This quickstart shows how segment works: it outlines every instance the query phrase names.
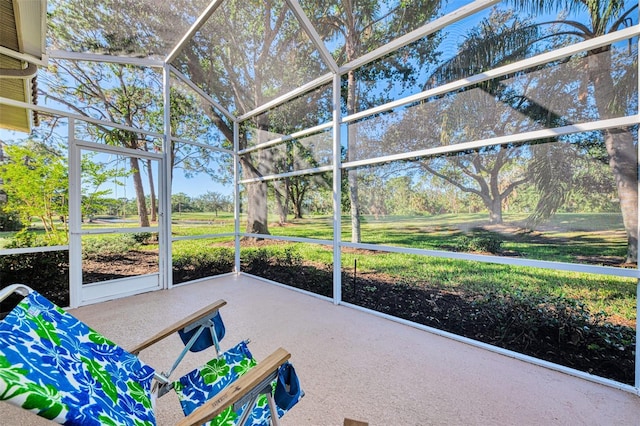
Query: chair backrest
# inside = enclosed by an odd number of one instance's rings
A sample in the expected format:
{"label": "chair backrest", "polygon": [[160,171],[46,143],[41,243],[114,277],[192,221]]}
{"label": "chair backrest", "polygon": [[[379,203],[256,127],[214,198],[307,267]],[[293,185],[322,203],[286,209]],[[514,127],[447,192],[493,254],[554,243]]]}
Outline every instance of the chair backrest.
{"label": "chair backrest", "polygon": [[[185,415],[191,414],[194,410],[216,395],[232,383],[241,375],[257,364],[245,341],[224,352],[220,357],[213,359],[204,365],[189,372],[174,383],[174,389],[178,396]],[[222,416],[229,420],[237,418],[239,413],[234,413],[231,407]]]}
{"label": "chair backrest", "polygon": [[151,383],[154,376],[154,370],[129,353],[49,301],[35,291],[23,299],[0,324],[0,398],[58,423],[75,424],[154,425],[155,421],[151,397]]}
{"label": "chair backrest", "polygon": [[[195,369],[182,377],[173,384],[180,401],[184,412],[187,417],[208,401],[214,401],[222,393],[244,375],[257,366],[257,363],[247,346],[247,342],[243,341],[201,367]],[[273,373],[266,381],[258,383],[246,389],[246,393],[237,404],[232,404],[206,425],[238,425],[267,426],[272,424],[272,415],[276,418],[282,417],[291,407],[297,403],[304,394],[299,387],[296,376],[295,395],[288,395],[286,407],[268,403],[268,395],[278,392],[278,364],[274,364]],[[294,374],[292,364],[286,363],[280,366],[280,370],[285,369]]]}

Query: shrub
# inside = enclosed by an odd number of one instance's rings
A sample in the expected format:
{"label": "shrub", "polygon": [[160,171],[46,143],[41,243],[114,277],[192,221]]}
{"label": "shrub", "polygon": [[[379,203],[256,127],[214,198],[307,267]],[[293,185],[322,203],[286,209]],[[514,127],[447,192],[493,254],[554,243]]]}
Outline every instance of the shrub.
{"label": "shrub", "polygon": [[243,269],[247,272],[253,274],[258,275],[262,272],[267,269],[271,266],[269,253],[266,249],[262,248],[252,249],[246,250],[243,254]]}
{"label": "shrub", "polygon": [[179,253],[174,254],[172,269],[174,283],[180,283],[201,278],[217,275],[233,271],[234,262],[234,251],[229,248],[218,247],[214,248],[207,248],[202,250]]}
{"label": "shrub", "polygon": [[[618,365],[616,377],[607,376],[621,382],[630,383],[633,379],[633,366],[635,355],[635,330],[630,327],[607,322],[604,312],[593,313],[583,304],[576,300],[559,297],[543,297],[522,292],[515,292],[509,295],[493,294],[484,295],[474,302],[475,312],[470,319],[488,326],[480,332],[488,343],[525,353],[585,371],[592,372],[594,367],[611,363]],[[594,374],[608,376],[601,371]]]}
{"label": "shrub", "polygon": [[274,268],[296,270],[300,269],[303,263],[303,257],[299,252],[296,247],[290,246],[280,247],[274,246],[274,247],[250,249],[243,250],[243,270],[256,275],[259,275],[268,269]]}
{"label": "shrub", "polygon": [[67,243],[66,238],[66,234],[61,232],[49,234],[40,234],[26,228],[25,228],[13,235],[10,241],[6,244],[5,248],[18,248],[39,247],[57,245],[63,245]]}
{"label": "shrub", "polygon": [[290,246],[286,246],[281,252],[277,251],[274,255],[274,266],[284,267],[297,268],[302,265],[303,257],[295,248]]}
{"label": "shrub", "polygon": [[17,231],[22,230],[24,226],[20,220],[19,215],[14,212],[8,212],[0,211],[0,231]]}
{"label": "shrub", "polygon": [[[26,284],[60,306],[69,306],[69,269],[68,250],[36,253],[30,253],[0,256],[0,283],[4,286],[17,283]],[[1,311],[10,311],[3,305]]]}
{"label": "shrub", "polygon": [[33,232],[28,231],[28,229],[24,229],[14,234],[14,235],[6,246],[6,248],[22,248],[38,246],[35,244],[37,235]]}
{"label": "shrub", "polygon": [[109,254],[119,254],[134,250],[140,245],[136,240],[135,234],[122,234],[115,237],[95,238],[87,238],[83,240],[83,258],[87,259]]}
{"label": "shrub", "polygon": [[[150,232],[139,232],[141,233],[136,233],[132,234],[133,239],[136,243],[141,244],[148,244],[154,236],[155,235]],[[155,237],[157,240],[157,233]]]}
{"label": "shrub", "polygon": [[454,241],[454,248],[456,251],[473,252],[482,252],[497,253],[501,250],[502,241],[496,237],[490,236],[473,236],[461,235],[463,236],[456,237]]}

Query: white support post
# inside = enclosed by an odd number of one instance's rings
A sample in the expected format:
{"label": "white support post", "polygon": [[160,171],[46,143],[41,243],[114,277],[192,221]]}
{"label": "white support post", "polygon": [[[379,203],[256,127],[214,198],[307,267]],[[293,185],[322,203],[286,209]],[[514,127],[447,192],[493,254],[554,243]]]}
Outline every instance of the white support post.
{"label": "white support post", "polygon": [[170,86],[171,74],[169,66],[165,63],[163,71],[164,135],[162,141],[162,147],[163,159],[160,163],[159,180],[158,221],[160,254],[160,282],[161,288],[167,289],[173,287],[172,270],[171,209],[171,196],[172,184],[171,179],[172,173],[170,160],[172,155],[171,144],[171,135]]}
{"label": "white support post", "polygon": [[235,246],[235,273],[241,273],[240,240],[240,168],[238,151],[239,153],[239,129],[240,123],[237,121],[233,121],[233,148],[234,154],[233,161],[234,171],[233,169],[234,177],[234,224]]}
{"label": "white support post", "polygon": [[[640,340],[640,327],[638,327],[638,320],[640,312],[640,278],[636,280],[636,323],[635,356],[635,371],[634,386],[637,395],[640,395],[640,348],[639,344]],[[636,167],[637,191],[640,192],[640,165],[637,161]],[[639,66],[636,60],[635,68],[636,66],[637,80],[637,89],[636,97],[640,96],[640,76],[637,72]],[[640,145],[638,140],[636,140],[637,159],[640,159]],[[637,224],[640,217],[640,200],[637,200]],[[636,230],[636,236],[638,242],[640,237],[640,225]],[[636,262],[636,268],[638,268],[638,264]]]}
{"label": "white support post", "polygon": [[640,396],[640,355],[638,352],[638,343],[640,340],[640,329],[638,326],[638,315],[640,312],[640,279],[636,279],[636,344],[635,351],[636,349],[635,370],[635,375],[634,386],[636,390],[636,394]]}
{"label": "white support post", "polygon": [[80,148],[76,146],[75,133],[75,119],[70,117],[68,125],[68,156],[69,170],[68,174],[69,224],[69,302],[71,309],[80,306],[82,298],[82,244],[80,231],[82,222],[81,205],[81,161]]}
{"label": "white support post", "polygon": [[333,298],[334,304],[340,304],[342,300],[341,261],[341,171],[341,78],[339,74],[335,74],[333,81],[333,121],[334,125],[333,130],[333,203],[334,207],[333,224]]}

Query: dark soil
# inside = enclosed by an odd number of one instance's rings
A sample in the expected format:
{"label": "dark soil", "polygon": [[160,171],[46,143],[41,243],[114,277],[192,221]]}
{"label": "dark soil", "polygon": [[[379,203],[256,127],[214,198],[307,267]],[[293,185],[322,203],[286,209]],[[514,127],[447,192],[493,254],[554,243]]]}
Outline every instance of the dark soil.
{"label": "dark soil", "polygon": [[83,284],[92,283],[158,272],[158,251],[130,251],[126,253],[120,254],[99,255],[101,256],[83,260]]}

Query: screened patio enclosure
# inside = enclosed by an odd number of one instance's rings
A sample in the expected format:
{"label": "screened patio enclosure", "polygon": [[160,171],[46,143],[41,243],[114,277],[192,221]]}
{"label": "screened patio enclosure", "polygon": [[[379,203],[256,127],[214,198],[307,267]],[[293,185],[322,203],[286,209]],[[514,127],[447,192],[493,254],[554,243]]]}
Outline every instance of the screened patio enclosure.
{"label": "screened patio enclosure", "polygon": [[[636,346],[638,206],[638,3],[612,1],[586,7],[582,2],[460,1],[189,1],[41,1],[47,24],[46,53],[40,58],[5,45],[0,54],[21,62],[38,64],[36,103],[12,98],[3,89],[0,105],[26,111],[32,120],[30,134],[0,131],[5,168],[1,177],[7,200],[3,206],[2,286],[11,285],[9,271],[21,270],[24,277],[52,284],[41,291],[73,307],[207,279],[223,274],[246,273],[342,304],[636,393],[640,388]],[[20,28],[19,9],[36,1],[7,0],[2,5],[13,10]],[[40,188],[43,192],[20,193],[25,186]],[[47,198],[44,207],[26,201]]]}

